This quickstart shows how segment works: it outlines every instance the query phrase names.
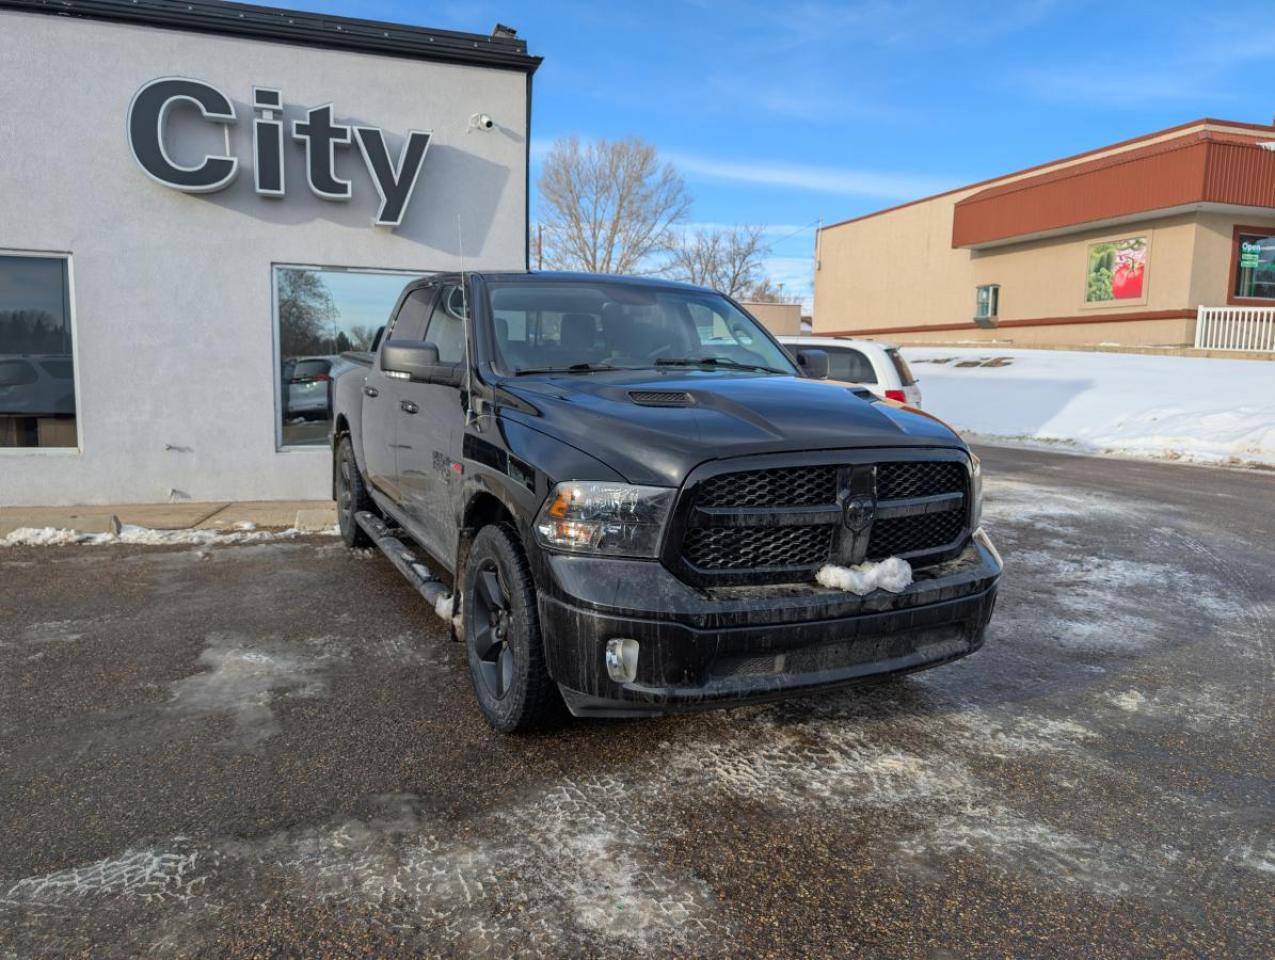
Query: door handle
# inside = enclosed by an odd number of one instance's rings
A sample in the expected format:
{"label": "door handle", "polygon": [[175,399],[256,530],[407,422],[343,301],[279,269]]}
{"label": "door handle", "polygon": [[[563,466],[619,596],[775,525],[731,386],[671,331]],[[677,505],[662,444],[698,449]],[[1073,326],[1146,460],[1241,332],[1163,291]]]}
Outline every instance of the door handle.
{"label": "door handle", "polygon": [[419,408],[417,404],[409,400],[400,400],[400,407],[403,412],[410,414],[415,414],[418,412]]}
{"label": "door handle", "polygon": [[371,398],[379,397],[379,391],[374,387],[366,385],[363,388],[364,395]]}

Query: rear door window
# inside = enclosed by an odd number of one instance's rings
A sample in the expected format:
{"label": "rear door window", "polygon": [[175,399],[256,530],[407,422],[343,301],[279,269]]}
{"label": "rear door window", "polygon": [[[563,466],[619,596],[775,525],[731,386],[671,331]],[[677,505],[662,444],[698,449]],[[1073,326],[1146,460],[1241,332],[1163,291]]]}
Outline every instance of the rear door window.
{"label": "rear door window", "polygon": [[429,286],[414,291],[405,298],[393,322],[390,339],[410,341],[424,341],[427,321],[429,317],[429,310],[436,288]]}
{"label": "rear door window", "polygon": [[444,287],[435,303],[425,334],[425,340],[437,346],[440,363],[459,363],[464,359],[465,338],[464,323],[467,305],[460,285],[452,284]]}
{"label": "rear door window", "polygon": [[829,362],[829,379],[846,382],[873,384],[877,383],[876,373],[868,357],[860,351],[849,347],[830,347],[825,349]]}

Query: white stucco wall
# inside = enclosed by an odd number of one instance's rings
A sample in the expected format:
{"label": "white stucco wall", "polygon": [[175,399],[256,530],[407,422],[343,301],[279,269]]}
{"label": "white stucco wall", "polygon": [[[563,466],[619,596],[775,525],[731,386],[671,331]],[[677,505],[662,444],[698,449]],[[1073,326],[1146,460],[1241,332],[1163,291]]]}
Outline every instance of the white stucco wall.
{"label": "white stucco wall", "polygon": [[[525,265],[526,75],[516,71],[446,64],[34,14],[0,12],[0,250],[70,253],[72,262],[80,450],[0,450],[0,505],[165,501],[172,490],[197,501],[328,497],[330,461],[326,448],[276,450],[276,359],[272,293],[272,263],[433,271],[458,268],[458,214],[466,267],[520,269]],[[251,89],[254,84],[282,89],[288,125],[307,108],[333,102],[337,122],[381,126],[396,159],[406,130],[432,130],[433,136],[405,221],[396,231],[371,226],[378,196],[357,149],[338,150],[337,174],[353,181],[354,199],[343,204],[319,200],[307,190],[302,144],[285,142],[287,196],[277,200],[256,195],[252,184]],[[232,152],[240,158],[239,176],[227,190],[204,195],[184,194],[151,181],[133,161],[124,130],[130,98],[147,80],[181,75],[210,83],[232,99],[238,119],[231,127]],[[466,132],[473,113],[487,112],[497,124],[490,132]]]}

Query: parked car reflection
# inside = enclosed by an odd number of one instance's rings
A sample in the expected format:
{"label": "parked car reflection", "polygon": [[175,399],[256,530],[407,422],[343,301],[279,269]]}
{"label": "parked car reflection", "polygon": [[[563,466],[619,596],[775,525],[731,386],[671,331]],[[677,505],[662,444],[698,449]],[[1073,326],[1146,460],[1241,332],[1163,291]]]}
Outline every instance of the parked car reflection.
{"label": "parked car reflection", "polygon": [[331,389],[334,378],[342,371],[353,365],[349,360],[337,355],[292,357],[284,361],[282,371],[283,423],[283,439],[285,444],[322,444],[327,442],[328,424],[331,417]]}
{"label": "parked car reflection", "polygon": [[76,404],[72,358],[70,354],[0,354],[0,446],[74,446]]}

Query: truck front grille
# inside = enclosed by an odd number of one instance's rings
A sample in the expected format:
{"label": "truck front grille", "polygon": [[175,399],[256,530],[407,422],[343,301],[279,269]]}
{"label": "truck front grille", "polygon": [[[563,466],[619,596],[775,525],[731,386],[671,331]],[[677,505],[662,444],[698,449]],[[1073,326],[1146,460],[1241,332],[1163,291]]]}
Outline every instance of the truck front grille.
{"label": "truck front grille", "polygon": [[737,507],[755,507],[782,504],[794,506],[835,503],[837,487],[837,468],[833,466],[815,466],[772,469],[724,474],[706,480],[699,491],[697,502],[704,506]]}
{"label": "truck front grille", "polygon": [[879,463],[877,469],[877,494],[880,501],[925,496],[963,490],[964,481],[964,465],[951,461],[904,461]]}
{"label": "truck front grille", "polygon": [[820,564],[829,556],[831,532],[827,526],[818,525],[783,527],[699,527],[688,531],[683,545],[684,555],[694,566],[707,570],[734,570]]}
{"label": "truck front grille", "polygon": [[963,509],[954,509],[941,512],[883,519],[876,521],[873,527],[867,554],[868,560],[879,560],[894,556],[905,555],[949,544],[961,534],[965,522]]}
{"label": "truck front grille", "polygon": [[677,510],[677,519],[665,557],[686,580],[699,584],[793,582],[809,579],[823,563],[850,563],[901,556],[917,568],[947,559],[962,546],[968,532],[968,466],[963,454],[953,453],[930,459],[912,458],[863,463],[798,465],[717,473],[687,485]]}

